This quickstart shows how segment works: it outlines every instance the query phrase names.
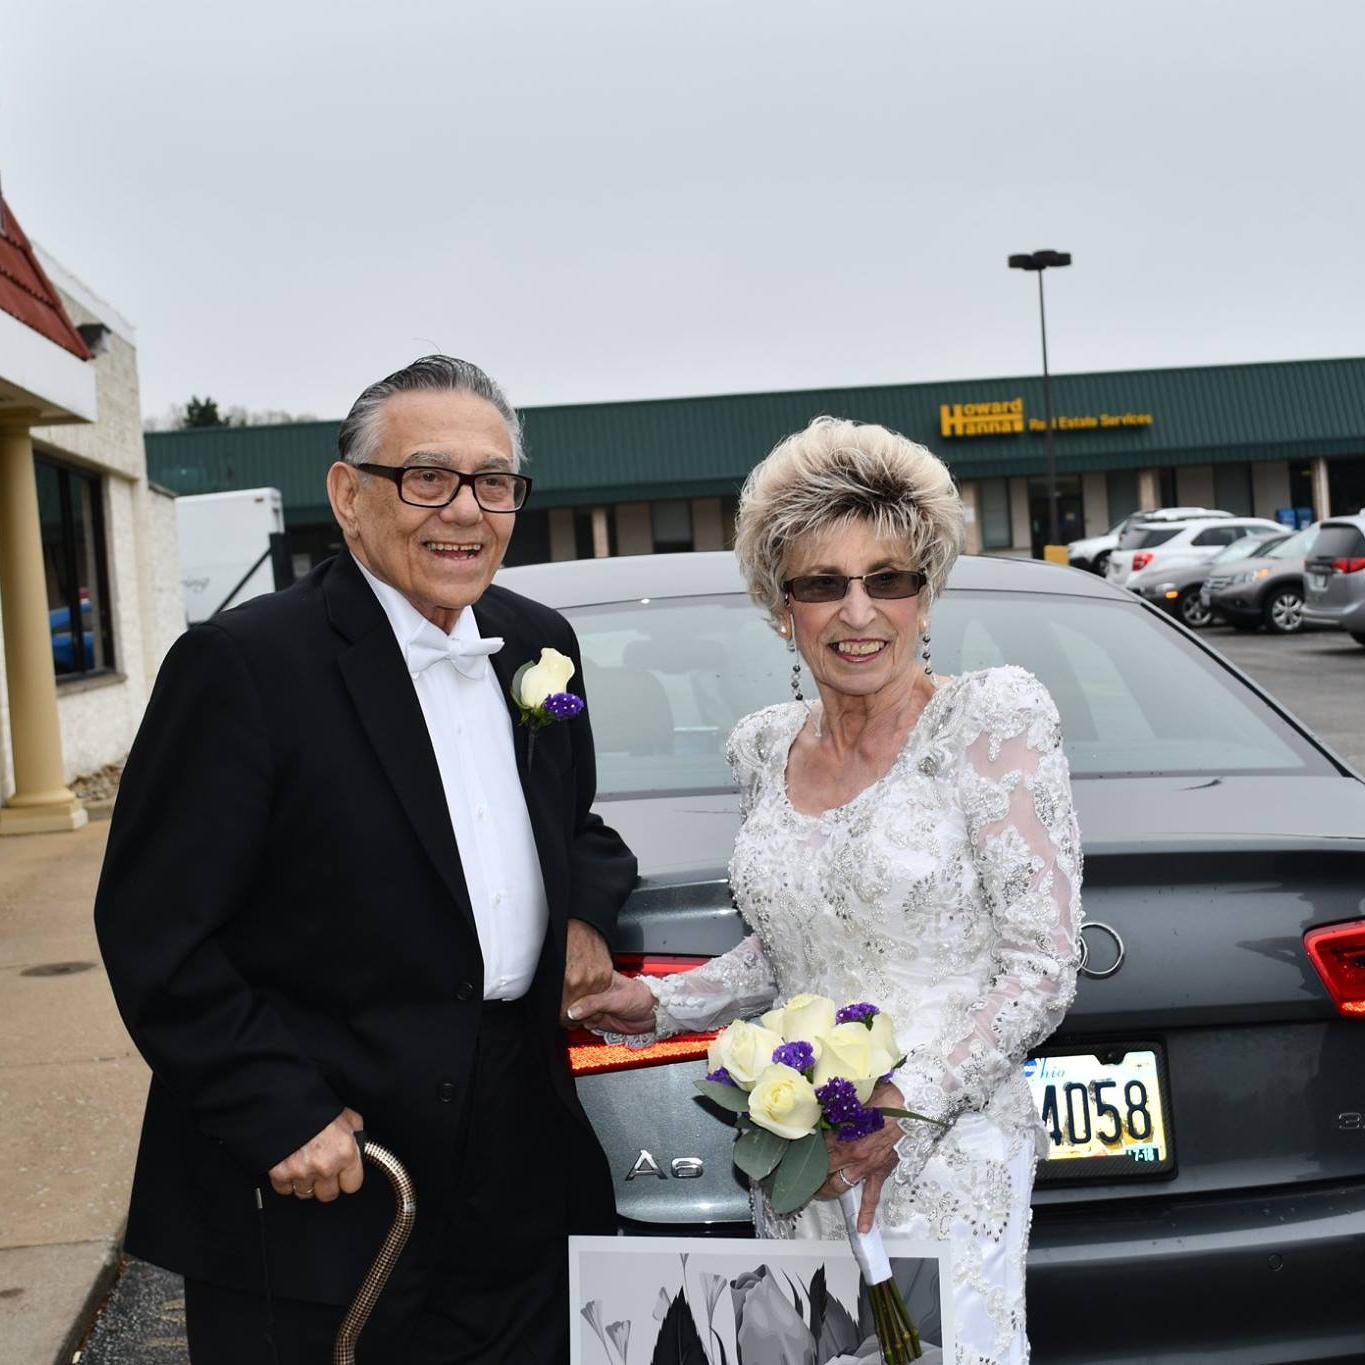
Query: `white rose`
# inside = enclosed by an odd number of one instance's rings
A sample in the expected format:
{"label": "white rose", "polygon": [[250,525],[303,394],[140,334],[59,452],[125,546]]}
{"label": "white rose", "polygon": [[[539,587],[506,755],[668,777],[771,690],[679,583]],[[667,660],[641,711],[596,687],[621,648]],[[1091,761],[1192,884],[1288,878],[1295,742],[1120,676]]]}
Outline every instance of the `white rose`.
{"label": "white rose", "polygon": [[905,1055],[895,1036],[894,1027],[888,1015],[881,1012],[872,1019],[869,1032],[874,1047],[874,1067],[880,1061],[886,1062],[874,1073],[878,1076],[888,1074],[897,1066]]}
{"label": "white rose", "polygon": [[799,994],[792,997],[784,1007],[765,1014],[761,1021],[765,1026],[780,1034],[785,1042],[804,1041],[812,1043],[819,1055],[819,1042],[835,1025],[836,1006],[833,1001],[823,996],[812,994]]}
{"label": "white rose", "polygon": [[553,648],[542,648],[538,662],[524,670],[519,683],[519,701],[525,707],[533,709],[540,706],[548,696],[564,691],[575,670],[572,660]]}
{"label": "white rose", "polygon": [[[872,1032],[861,1022],[852,1022],[837,1025],[825,1035],[822,1053],[813,1071],[812,1082],[817,1089],[837,1076],[853,1083],[860,1101],[866,1105],[879,1076],[890,1070],[890,1064],[882,1065],[880,1070],[876,1069],[885,1059],[885,1050],[874,1043]],[[900,1058],[890,1058],[891,1064]]]}
{"label": "white rose", "polygon": [[773,1051],[784,1042],[780,1035],[760,1025],[741,1020],[730,1025],[712,1041],[708,1050],[708,1069],[713,1071],[722,1065],[733,1081],[746,1090],[752,1087],[760,1073],[771,1064]]}
{"label": "white rose", "polygon": [[812,1084],[793,1068],[773,1063],[760,1073],[749,1097],[749,1114],[754,1123],[783,1138],[798,1139],[805,1137],[816,1130],[822,1112]]}

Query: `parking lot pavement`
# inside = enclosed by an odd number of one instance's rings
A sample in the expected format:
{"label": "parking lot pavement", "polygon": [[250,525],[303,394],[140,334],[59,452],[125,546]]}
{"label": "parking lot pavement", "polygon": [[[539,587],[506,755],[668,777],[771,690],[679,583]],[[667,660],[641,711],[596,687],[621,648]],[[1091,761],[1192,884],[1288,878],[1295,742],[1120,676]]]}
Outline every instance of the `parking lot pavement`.
{"label": "parking lot pavement", "polygon": [[1339,756],[1365,776],[1365,654],[1365,649],[1341,629],[1308,629],[1288,637],[1264,632],[1243,632],[1219,624],[1199,631],[1200,638],[1215,648],[1304,723]]}

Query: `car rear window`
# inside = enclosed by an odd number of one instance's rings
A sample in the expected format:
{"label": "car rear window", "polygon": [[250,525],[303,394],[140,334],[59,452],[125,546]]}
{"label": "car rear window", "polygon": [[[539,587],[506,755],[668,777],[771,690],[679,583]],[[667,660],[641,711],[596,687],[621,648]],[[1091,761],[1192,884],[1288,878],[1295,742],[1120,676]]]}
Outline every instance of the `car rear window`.
{"label": "car rear window", "polygon": [[[1213,656],[1135,603],[1013,593],[951,592],[935,608],[932,631],[935,669],[948,675],[1012,662],[1037,674],[1058,704],[1072,774],[1081,779],[1134,775],[1334,772],[1322,754]],[[705,597],[654,599],[567,610],[581,643],[596,748],[600,798],[726,790],[733,786],[723,752],[729,732],[742,715],[790,697],[791,654],[746,595]],[[807,696],[815,695],[808,671],[803,669]]]}
{"label": "car rear window", "polygon": [[1365,533],[1351,523],[1324,523],[1319,529],[1319,534],[1311,552],[1313,559],[1324,559],[1351,558],[1365,555]]}
{"label": "car rear window", "polygon": [[1170,526],[1142,526],[1136,527],[1127,532],[1119,548],[1132,549],[1149,548],[1163,544],[1177,536],[1185,527],[1177,524]]}

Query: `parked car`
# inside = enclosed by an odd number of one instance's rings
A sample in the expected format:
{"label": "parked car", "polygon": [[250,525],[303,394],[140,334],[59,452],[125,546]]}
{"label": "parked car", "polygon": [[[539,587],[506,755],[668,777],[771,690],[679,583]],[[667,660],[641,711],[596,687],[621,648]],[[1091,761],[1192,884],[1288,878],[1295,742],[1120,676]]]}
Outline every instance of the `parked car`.
{"label": "parked car", "polygon": [[[1015,662],[1040,676],[1060,708],[1085,850],[1086,958],[1075,1003],[1041,1056],[1082,1061],[1083,1081],[1052,1095],[1051,1156],[1038,1169],[1027,1297],[1035,1359],[1054,1365],[1115,1365],[1158,1354],[1164,1364],[1359,1360],[1365,1330],[1365,976],[1358,964],[1365,951],[1365,782],[1228,662],[1135,595],[1052,564],[964,557],[932,617],[934,660],[945,674]],[[599,811],[637,850],[641,880],[624,910],[618,945],[623,968],[655,974],[684,970],[728,949],[746,933],[731,903],[726,870],[739,815],[723,744],[742,714],[788,697],[789,655],[745,590],[731,554],[696,554],[565,562],[504,570],[498,581],[566,611],[579,634],[598,757]],[[731,1164],[731,1134],[696,1095],[707,1039],[687,1036],[635,1052],[583,1034],[571,1039],[580,1092],[610,1158],[623,1231],[636,1235],[747,1234],[749,1195]],[[1107,1093],[1160,1114],[1162,1141],[1134,1155],[1088,1155]],[[1027,1066],[1041,1111],[1048,1105],[1042,1061]],[[1131,1070],[1142,1061],[1156,1068],[1150,1088]]]}
{"label": "parked car", "polygon": [[1314,543],[1318,527],[1314,525],[1270,543],[1258,556],[1248,557],[1235,564],[1224,557],[1236,546],[1208,563],[1208,574],[1200,591],[1201,603],[1214,616],[1242,630],[1253,630],[1262,625],[1271,633],[1295,633],[1302,628],[1304,600],[1304,558]]}
{"label": "parked car", "polygon": [[1207,575],[1231,572],[1230,566],[1264,553],[1289,538],[1289,531],[1282,530],[1278,532],[1247,535],[1226,546],[1210,559],[1174,566],[1155,565],[1137,572],[1130,578],[1129,589],[1178,617],[1190,628],[1199,628],[1210,623],[1213,617],[1202,591]]}
{"label": "parked car", "polygon": [[1124,533],[1117,548],[1111,553],[1106,569],[1106,580],[1120,587],[1129,587],[1133,575],[1149,567],[1173,567],[1179,564],[1207,561],[1226,546],[1248,534],[1276,532],[1284,529],[1275,521],[1253,517],[1225,518],[1203,517],[1165,524],[1137,523]]}
{"label": "parked car", "polygon": [[1364,509],[1360,514],[1333,517],[1322,522],[1312,549],[1305,557],[1305,597],[1304,620],[1318,624],[1336,625],[1347,631],[1359,643],[1365,646],[1365,513]]}
{"label": "parked car", "polygon": [[1124,531],[1138,522],[1160,522],[1187,519],[1191,517],[1221,517],[1234,515],[1220,510],[1195,507],[1177,507],[1132,512],[1103,534],[1074,541],[1068,544],[1068,559],[1071,566],[1103,575],[1110,554],[1117,546]]}

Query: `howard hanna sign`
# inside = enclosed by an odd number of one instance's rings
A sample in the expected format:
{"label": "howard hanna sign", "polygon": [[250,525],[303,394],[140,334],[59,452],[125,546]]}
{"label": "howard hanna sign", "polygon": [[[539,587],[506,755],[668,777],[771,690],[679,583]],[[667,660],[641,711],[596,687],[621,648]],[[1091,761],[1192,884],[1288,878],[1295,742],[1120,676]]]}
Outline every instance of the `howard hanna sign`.
{"label": "howard hanna sign", "polygon": [[[940,405],[940,424],[942,437],[967,437],[1007,435],[1046,431],[1048,425],[1044,419],[1025,416],[1022,397],[1008,400]],[[1053,430],[1070,431],[1146,427],[1153,425],[1153,413],[1124,412],[1077,416],[1055,415],[1052,420]]]}

